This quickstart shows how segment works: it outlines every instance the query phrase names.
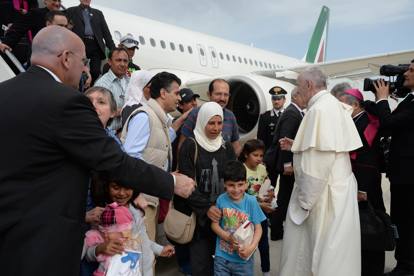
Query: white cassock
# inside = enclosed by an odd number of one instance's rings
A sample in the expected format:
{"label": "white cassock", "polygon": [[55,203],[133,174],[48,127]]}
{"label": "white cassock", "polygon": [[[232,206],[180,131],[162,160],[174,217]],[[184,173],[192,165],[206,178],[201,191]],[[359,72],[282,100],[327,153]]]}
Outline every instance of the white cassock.
{"label": "white cassock", "polygon": [[341,103],[329,93],[323,90],[311,98],[308,105],[308,110],[300,126],[291,149],[294,154],[293,160],[295,183],[288,208],[283,241],[280,276],[361,276],[361,271],[360,225],[357,198],[357,183],[351,168],[349,152],[363,146],[351,115],[353,109]]}

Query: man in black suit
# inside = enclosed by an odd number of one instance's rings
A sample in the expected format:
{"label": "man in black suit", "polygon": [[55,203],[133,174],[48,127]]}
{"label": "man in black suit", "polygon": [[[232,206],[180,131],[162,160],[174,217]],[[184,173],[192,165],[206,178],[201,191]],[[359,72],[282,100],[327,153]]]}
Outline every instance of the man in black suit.
{"label": "man in black suit", "polygon": [[44,0],[45,6],[44,8],[38,8],[31,10],[25,15],[21,15],[18,19],[10,28],[7,32],[4,38],[0,44],[0,51],[5,51],[6,49],[10,51],[14,50],[14,53],[19,60],[22,64],[29,60],[30,54],[30,50],[24,49],[24,47],[19,49],[15,48],[23,36],[27,35],[28,31],[30,31],[33,38],[42,28],[46,26],[46,16],[49,11],[58,10],[60,9],[60,1],[48,0]]}
{"label": "man in black suit", "polygon": [[385,274],[391,276],[414,276],[414,208],[412,204],[414,188],[412,177],[412,171],[414,167],[414,65],[414,60],[412,60],[408,70],[404,74],[405,79],[404,86],[412,90],[402,102],[401,102],[392,113],[387,100],[389,95],[389,86],[384,84],[382,80],[375,83],[377,91],[376,96],[377,102],[376,107],[380,121],[380,126],[384,131],[388,131],[392,138],[389,153],[389,165],[387,175],[389,176],[391,188],[391,215],[393,222],[397,226],[399,237],[396,244],[395,257],[397,261],[397,265],[392,272]]}
{"label": "man in black suit", "polygon": [[85,217],[87,188],[92,170],[103,173],[121,185],[162,198],[171,199],[173,193],[188,196],[194,188],[193,180],[179,174],[173,176],[143,161],[128,156],[111,137],[106,134],[90,101],[82,94],[76,90],[82,72],[87,62],[83,43],[73,32],[59,26],[49,26],[40,31],[33,41],[31,61],[33,66],[26,72],[0,84],[0,123],[3,127],[1,131],[0,156],[0,255],[2,275],[78,275],[79,271],[83,236],[81,224]]}
{"label": "man in black suit", "polygon": [[279,190],[277,196],[277,210],[271,214],[271,240],[279,240],[283,238],[283,221],[285,221],[287,209],[295,180],[293,173],[293,153],[289,151],[285,151],[280,149],[279,139],[286,137],[294,140],[300,124],[304,115],[303,110],[306,107],[302,96],[298,93],[296,87],[291,93],[291,103],[284,111],[280,118],[276,128],[273,142],[276,147],[276,152],[275,169],[280,176],[279,183]]}
{"label": "man in black suit", "polygon": [[101,60],[105,59],[105,44],[108,49],[112,51],[115,47],[112,37],[105,19],[103,13],[99,10],[90,7],[91,0],[80,0],[81,5],[67,9],[67,14],[69,19],[73,24],[72,30],[84,41],[86,49],[86,54],[90,61],[90,73],[92,77],[92,85],[101,73]]}

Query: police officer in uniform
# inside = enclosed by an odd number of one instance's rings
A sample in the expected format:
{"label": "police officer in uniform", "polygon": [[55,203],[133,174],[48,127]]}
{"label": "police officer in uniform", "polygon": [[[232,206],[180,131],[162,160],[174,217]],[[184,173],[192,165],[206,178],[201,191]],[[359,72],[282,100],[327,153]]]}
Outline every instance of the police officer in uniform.
{"label": "police officer in uniform", "polygon": [[269,90],[269,94],[271,94],[272,99],[273,109],[266,112],[260,115],[259,120],[258,127],[257,138],[263,141],[265,145],[266,150],[269,149],[272,142],[277,123],[281,115],[284,110],[284,105],[286,100],[284,96],[288,93],[284,89],[278,86],[274,86]]}

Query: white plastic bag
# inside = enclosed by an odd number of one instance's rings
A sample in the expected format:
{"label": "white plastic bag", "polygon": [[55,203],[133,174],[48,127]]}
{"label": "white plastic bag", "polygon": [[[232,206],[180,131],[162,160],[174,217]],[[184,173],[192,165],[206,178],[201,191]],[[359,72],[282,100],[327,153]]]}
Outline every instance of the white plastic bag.
{"label": "white plastic bag", "polygon": [[142,257],[142,252],[127,249],[121,254],[123,255],[117,254],[111,257],[110,263],[107,271],[105,275],[108,276],[141,276],[140,261]]}
{"label": "white plastic bag", "polygon": [[[254,225],[248,220],[247,220],[234,232],[233,236],[240,246],[246,246],[250,245],[253,239],[254,233]],[[246,260],[249,260],[252,255],[254,254],[255,250],[253,250],[250,256],[247,257]]]}

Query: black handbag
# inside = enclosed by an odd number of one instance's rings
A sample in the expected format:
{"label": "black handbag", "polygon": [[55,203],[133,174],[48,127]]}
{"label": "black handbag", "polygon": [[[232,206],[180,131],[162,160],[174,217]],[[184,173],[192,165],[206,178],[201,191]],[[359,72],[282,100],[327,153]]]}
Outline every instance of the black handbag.
{"label": "black handbag", "polygon": [[360,226],[361,230],[361,246],[362,250],[375,251],[390,251],[394,250],[395,246],[395,227],[392,223],[389,215],[383,211],[379,210],[375,210],[369,202],[370,201],[360,201],[359,204]]}

